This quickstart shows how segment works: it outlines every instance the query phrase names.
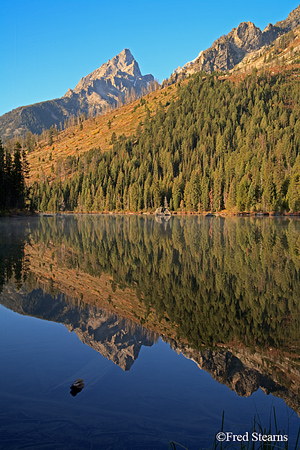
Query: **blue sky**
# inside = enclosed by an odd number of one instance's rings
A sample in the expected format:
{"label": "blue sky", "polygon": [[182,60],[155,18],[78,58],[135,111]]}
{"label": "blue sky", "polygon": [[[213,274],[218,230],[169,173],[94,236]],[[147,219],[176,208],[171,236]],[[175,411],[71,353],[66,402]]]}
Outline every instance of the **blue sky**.
{"label": "blue sky", "polygon": [[63,96],[69,88],[74,88],[80,79],[120,52],[125,48],[129,48],[137,61],[143,74],[152,73],[160,82],[171,74],[174,69],[195,58],[200,51],[210,47],[214,40],[236,27],[243,21],[251,21],[262,30],[269,22],[274,23],[287,17],[289,13],[299,5],[299,0],[264,0],[247,2],[237,1],[166,0],[145,2],[134,0],[121,1],[85,0],[54,0],[50,1],[38,0],[0,0],[1,29],[0,38],[0,115],[17,107]]}

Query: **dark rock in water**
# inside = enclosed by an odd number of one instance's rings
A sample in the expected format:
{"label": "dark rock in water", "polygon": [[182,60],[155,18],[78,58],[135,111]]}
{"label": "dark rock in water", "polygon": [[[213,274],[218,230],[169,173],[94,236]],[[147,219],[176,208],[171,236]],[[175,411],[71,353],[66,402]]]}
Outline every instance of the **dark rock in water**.
{"label": "dark rock in water", "polygon": [[81,393],[82,388],[79,388],[71,387],[70,394],[75,397],[80,391]]}
{"label": "dark rock in water", "polygon": [[76,396],[84,387],[85,385],[82,379],[78,379],[71,385],[70,389],[71,389],[70,393],[72,396]]}

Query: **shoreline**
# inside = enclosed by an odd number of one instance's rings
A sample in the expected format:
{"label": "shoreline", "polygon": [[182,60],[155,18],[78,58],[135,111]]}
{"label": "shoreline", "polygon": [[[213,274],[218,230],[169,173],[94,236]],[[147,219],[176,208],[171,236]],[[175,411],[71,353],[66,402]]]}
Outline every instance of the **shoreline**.
{"label": "shoreline", "polygon": [[224,211],[220,212],[195,212],[179,211],[172,212],[170,216],[158,215],[153,212],[145,212],[141,211],[137,212],[126,211],[114,211],[84,212],[86,211],[78,212],[71,211],[49,212],[39,212],[35,211],[32,215],[45,216],[52,216],[75,215],[131,215],[152,216],[159,217],[163,219],[172,217],[173,216],[193,216],[216,217],[282,217],[295,218],[300,217],[300,212],[287,213],[269,212],[228,212]]}
{"label": "shoreline", "polygon": [[235,212],[229,211],[213,212],[177,211],[171,212],[171,215],[158,215],[151,211],[141,211],[137,212],[127,211],[94,211],[88,212],[84,211],[80,212],[76,211],[43,212],[35,211],[26,211],[0,211],[0,218],[7,217],[15,218],[22,217],[33,217],[44,216],[49,217],[53,216],[76,215],[131,215],[152,216],[159,217],[163,219],[168,219],[173,216],[192,216],[215,217],[254,217],[261,218],[265,217],[282,218],[300,218],[300,212],[283,213],[275,212]]}

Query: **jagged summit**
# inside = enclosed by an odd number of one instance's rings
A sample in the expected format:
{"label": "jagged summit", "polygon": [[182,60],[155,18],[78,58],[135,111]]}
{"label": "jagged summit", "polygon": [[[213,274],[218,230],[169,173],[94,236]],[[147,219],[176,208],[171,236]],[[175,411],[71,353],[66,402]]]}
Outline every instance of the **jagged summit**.
{"label": "jagged summit", "polygon": [[153,75],[142,75],[137,62],[134,58],[129,49],[124,49],[123,51],[91,73],[81,79],[73,91],[69,89],[63,98],[75,99],[81,103],[85,102],[85,107],[94,113],[96,111],[100,112],[108,105],[116,105],[121,97],[123,101],[127,92],[128,95],[133,89],[136,95],[140,95],[143,89],[147,90],[148,84],[154,81]]}

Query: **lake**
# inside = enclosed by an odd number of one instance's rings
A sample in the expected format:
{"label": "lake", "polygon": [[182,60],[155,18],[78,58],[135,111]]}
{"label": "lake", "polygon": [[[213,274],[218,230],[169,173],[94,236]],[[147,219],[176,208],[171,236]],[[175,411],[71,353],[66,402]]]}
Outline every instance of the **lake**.
{"label": "lake", "polygon": [[[283,440],[288,440],[289,448],[294,450],[300,423],[300,221],[293,218],[232,218],[192,216],[172,217],[168,221],[151,216],[91,215],[62,216],[0,219],[0,342],[2,387],[0,395],[0,449],[136,449],[167,450],[172,441],[191,450],[221,448],[217,435],[225,448],[241,448],[237,441],[251,442],[267,436],[280,448],[285,448]],[[82,390],[69,389],[78,377],[85,383]]]}

